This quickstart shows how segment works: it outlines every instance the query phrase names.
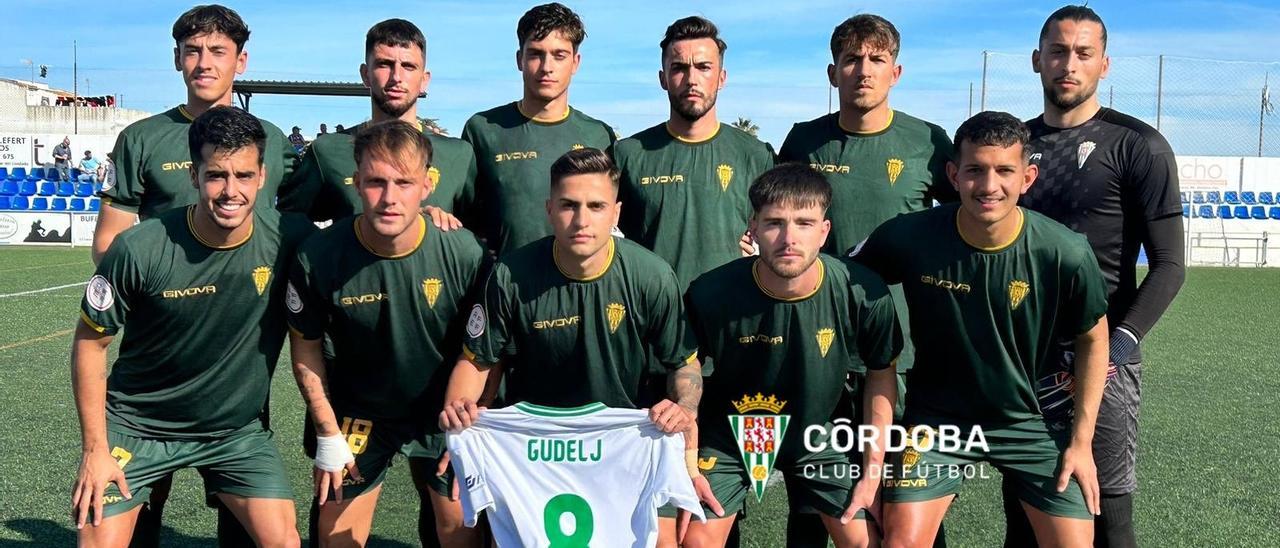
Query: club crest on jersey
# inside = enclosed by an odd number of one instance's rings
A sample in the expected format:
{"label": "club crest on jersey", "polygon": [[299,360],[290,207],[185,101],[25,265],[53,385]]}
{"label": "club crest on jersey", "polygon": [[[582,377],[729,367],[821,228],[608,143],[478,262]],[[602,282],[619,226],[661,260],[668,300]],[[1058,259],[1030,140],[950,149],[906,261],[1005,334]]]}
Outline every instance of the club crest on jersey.
{"label": "club crest on jersey", "polygon": [[833,329],[829,328],[824,328],[817,331],[816,338],[818,343],[821,356],[825,358],[829,350],[834,339],[835,333]]}
{"label": "club crest on jersey", "polygon": [[265,291],[271,276],[271,268],[267,266],[261,266],[256,268],[252,272],[252,277],[257,293],[261,296]]}
{"label": "club crest on jersey", "polygon": [[887,174],[891,186],[895,185],[905,166],[905,164],[901,159],[895,158],[891,158],[886,161]]}
{"label": "club crest on jersey", "polygon": [[732,180],[734,171],[732,167],[727,164],[720,164],[716,169],[716,175],[722,189],[722,191],[726,191]]}
{"label": "club crest on jersey", "polygon": [[1088,158],[1096,148],[1096,143],[1089,141],[1081,142],[1077,149],[1077,159],[1078,169],[1083,167]]}
{"label": "club crest on jersey", "polygon": [[427,278],[422,281],[422,290],[429,306],[433,309],[442,288],[442,281],[437,278]]}
{"label": "club crest on jersey", "polygon": [[[754,396],[744,395],[743,400],[731,402],[739,414],[728,417],[732,431],[741,454],[742,460],[758,502],[762,499],[767,482],[776,461],[778,450],[789,422],[790,416],[779,414],[787,402],[777,400],[776,396],[771,395],[766,398],[761,392]],[[746,414],[753,412],[768,412],[757,414]]]}
{"label": "club crest on jersey", "polygon": [[1030,291],[1030,287],[1027,282],[1020,280],[1015,280],[1010,282],[1008,289],[1008,295],[1010,302],[1011,310],[1016,310],[1024,300]]}
{"label": "club crest on jersey", "polygon": [[585,148],[584,145],[580,144],[581,143],[576,143],[571,146],[571,150],[579,150]]}
{"label": "club crest on jersey", "polygon": [[616,303],[610,303],[607,307],[606,311],[609,328],[611,334],[616,332],[625,316],[625,308],[622,304]]}
{"label": "club crest on jersey", "polygon": [[[904,450],[902,460],[902,475],[904,476],[909,473],[914,466],[918,464],[921,454],[917,446],[922,446],[933,447],[929,440],[931,434],[931,430],[927,428],[919,429],[921,433],[919,438],[914,440],[909,438],[907,441],[907,448]],[[907,431],[915,432],[915,426],[910,426]]]}
{"label": "club crest on jersey", "polygon": [[354,181],[352,177],[347,177],[343,179],[343,184],[346,185],[354,185],[353,181]]}
{"label": "club crest on jersey", "polygon": [[436,166],[431,166],[428,170],[428,175],[432,190],[439,184],[441,176],[440,170]]}

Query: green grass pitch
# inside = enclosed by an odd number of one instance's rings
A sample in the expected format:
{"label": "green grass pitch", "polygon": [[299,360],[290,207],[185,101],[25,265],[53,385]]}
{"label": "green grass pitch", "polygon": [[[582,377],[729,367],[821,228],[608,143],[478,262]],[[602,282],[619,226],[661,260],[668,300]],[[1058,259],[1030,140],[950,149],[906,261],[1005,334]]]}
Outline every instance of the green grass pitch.
{"label": "green grass pitch", "polygon": [[[1146,342],[1138,492],[1135,515],[1140,543],[1153,546],[1280,546],[1280,473],[1280,421],[1274,417],[1280,406],[1280,270],[1192,268],[1178,300]],[[76,537],[69,516],[69,490],[79,459],[79,438],[69,379],[69,345],[83,285],[91,273],[88,249],[0,247],[0,403],[4,425],[0,433],[0,546],[69,546]],[[951,546],[998,546],[1003,536],[998,480],[972,480],[967,485],[945,521]],[[310,464],[299,447],[304,409],[286,364],[278,370],[273,389],[272,418],[299,500],[299,528],[304,534]],[[199,476],[191,470],[179,474],[165,516],[165,546],[214,546],[214,514],[203,506]],[[416,498],[402,460],[389,474],[374,528],[375,546],[416,546]],[[775,485],[761,504],[750,506],[743,546],[782,546],[785,506],[782,485]],[[22,295],[13,294],[60,286],[65,288]]]}

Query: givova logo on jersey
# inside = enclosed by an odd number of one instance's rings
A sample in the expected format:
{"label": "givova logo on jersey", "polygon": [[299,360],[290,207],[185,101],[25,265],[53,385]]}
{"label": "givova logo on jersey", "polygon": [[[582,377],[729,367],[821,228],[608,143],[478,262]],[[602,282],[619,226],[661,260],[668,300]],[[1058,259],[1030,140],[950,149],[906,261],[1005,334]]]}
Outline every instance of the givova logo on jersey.
{"label": "givova logo on jersey", "polygon": [[786,431],[791,416],[779,414],[787,402],[777,400],[776,396],[771,395],[766,398],[761,392],[754,396],[744,395],[743,400],[731,402],[739,414],[729,416],[730,427],[742,457],[743,464],[758,502],[762,499],[763,494],[777,458],[777,453]]}

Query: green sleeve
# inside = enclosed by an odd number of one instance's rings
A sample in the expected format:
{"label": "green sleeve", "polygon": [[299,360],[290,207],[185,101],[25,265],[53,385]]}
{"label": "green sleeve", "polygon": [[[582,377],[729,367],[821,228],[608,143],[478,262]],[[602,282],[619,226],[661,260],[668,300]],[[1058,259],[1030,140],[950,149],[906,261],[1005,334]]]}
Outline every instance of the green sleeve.
{"label": "green sleeve", "polygon": [[473,226],[479,218],[476,202],[476,180],[478,171],[474,147],[468,142],[464,141],[468,159],[467,167],[462,186],[452,206],[453,213],[468,227]]}
{"label": "green sleeve", "polygon": [[138,145],[131,136],[131,132],[125,131],[120,133],[113,148],[113,153],[116,170],[115,184],[109,188],[105,188],[100,192],[100,196],[109,206],[132,213],[137,213],[141,200],[141,195],[143,191],[141,177],[142,172],[141,159],[141,151],[137,150]]}
{"label": "green sleeve", "polygon": [[327,315],[326,308],[327,301],[318,290],[318,281],[311,270],[308,258],[300,252],[293,260],[289,273],[289,281],[286,291],[285,303],[288,314],[288,321],[291,328],[299,333],[308,341],[323,338]]}
{"label": "green sleeve", "polygon": [[144,294],[144,282],[141,271],[135,261],[127,238],[117,238],[110,247],[86,287],[86,291],[81,303],[81,317],[85,324],[99,332],[108,335],[114,335],[124,326],[135,297]]}
{"label": "green sleeve", "polygon": [[278,175],[279,186],[282,186],[290,180],[291,176],[299,157],[293,146],[288,139],[278,127],[270,126],[275,129],[276,140],[280,147],[279,153],[282,158],[282,164],[283,172]]}
{"label": "green sleeve", "polygon": [[770,143],[765,142],[764,147],[767,154],[765,159],[764,166],[765,170],[771,169],[773,167],[778,163],[778,154]]}
{"label": "green sleeve", "polygon": [[935,126],[930,126],[932,151],[929,163],[929,169],[932,176],[932,181],[929,192],[931,198],[941,203],[958,201],[959,197],[951,183],[947,174],[946,165],[954,158],[953,154],[954,148],[951,140],[942,128]]}
{"label": "green sleeve", "polygon": [[479,302],[472,307],[466,325],[464,353],[468,358],[480,364],[497,364],[501,356],[511,354],[511,326],[515,323],[514,311],[509,302],[505,280],[506,266],[498,264],[488,276]]}
{"label": "green sleeve", "polygon": [[685,326],[684,335],[686,343],[692,346],[702,364],[702,373],[704,377],[711,375],[716,353],[716,347],[711,342],[704,325],[693,295],[693,285],[684,295]]}
{"label": "green sleeve", "polygon": [[282,181],[278,194],[277,209],[283,212],[309,213],[315,198],[320,189],[322,181],[319,164],[315,159],[314,148],[309,144],[303,155],[294,159],[294,165],[290,172],[290,176]]}
{"label": "green sleeve", "polygon": [[792,128],[784,139],[783,143],[778,152],[777,159],[778,163],[789,162],[801,162],[808,163],[807,158],[795,149],[799,146],[794,142],[798,139],[797,134],[798,134],[797,125],[793,125]]}
{"label": "green sleeve", "polygon": [[[850,317],[854,319],[857,331],[856,340],[858,356],[868,370],[877,370],[886,368],[900,355],[904,344],[903,335],[892,296],[881,278],[868,270],[859,275],[852,272],[861,269],[857,264],[851,266]],[[851,363],[850,371],[855,370]]]}
{"label": "green sleeve", "polygon": [[867,239],[848,252],[848,257],[874,271],[888,284],[897,284],[903,281],[897,264],[893,255],[894,244],[888,230],[889,222],[877,228]]}
{"label": "green sleeve", "polygon": [[684,366],[693,358],[696,351],[696,342],[687,336],[687,322],[679,289],[679,284],[673,271],[669,270],[652,279],[645,296],[649,310],[645,314],[650,320],[647,337],[654,355],[662,366],[669,370],[674,370]]}
{"label": "green sleeve", "polygon": [[1057,322],[1070,331],[1065,334],[1074,337],[1086,333],[1096,325],[1099,319],[1105,316],[1108,307],[1107,296],[1107,287],[1095,257],[1086,244],[1081,244],[1081,258],[1078,265],[1065,288],[1067,290],[1061,302],[1066,303],[1065,307],[1060,313],[1065,315]]}

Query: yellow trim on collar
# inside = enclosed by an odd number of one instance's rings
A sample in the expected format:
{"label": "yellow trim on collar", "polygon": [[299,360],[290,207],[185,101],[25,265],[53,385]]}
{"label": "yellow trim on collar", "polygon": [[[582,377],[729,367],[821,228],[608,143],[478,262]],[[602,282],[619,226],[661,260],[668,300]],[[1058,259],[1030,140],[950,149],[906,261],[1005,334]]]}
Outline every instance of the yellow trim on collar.
{"label": "yellow trim on collar", "polygon": [[520,101],[516,101],[515,104],[520,114],[530,121],[541,124],[558,124],[568,119],[572,111],[571,107],[567,105],[563,116],[557,119],[540,119],[525,112],[522,107]]}
{"label": "yellow trim on collar", "polygon": [[360,224],[360,219],[365,215],[361,214],[356,217],[353,223],[353,228],[357,239],[363,248],[372,254],[381,258],[394,259],[402,258],[411,255],[419,249],[426,236],[428,228],[425,220],[420,213],[418,217],[419,234],[414,246],[409,250],[403,253],[395,255],[384,255],[376,251],[364,240]]}
{"label": "yellow trim on collar", "polygon": [[581,282],[589,282],[598,279],[608,272],[615,257],[616,249],[614,238],[611,236],[608,243],[608,254],[605,265],[598,273],[582,278],[577,278],[566,272],[560,264],[559,257],[559,247],[555,241],[552,242],[553,252],[553,262],[561,274],[571,280]]}
{"label": "yellow trim on collar", "polygon": [[841,130],[847,133],[858,135],[866,135],[878,133],[885,131],[890,128],[893,122],[895,110],[890,109],[889,116],[884,126],[879,129],[867,131],[857,131],[845,128],[841,122],[837,113],[837,124]]}
{"label": "yellow trim on collar", "polygon": [[697,144],[704,143],[713,139],[717,136],[723,124],[718,123],[715,131],[708,137],[698,140],[692,140],[681,137],[675,134],[670,128],[668,123],[664,123],[664,127],[670,136],[680,142],[687,144]]}
{"label": "yellow trim on collar", "polygon": [[984,252],[996,252],[1001,251],[1013,245],[1018,240],[1022,233],[1025,226],[1025,214],[1020,206],[1015,206],[1016,210],[1020,217],[1018,229],[1013,237],[1007,242],[994,246],[988,247],[984,247],[968,240],[960,228],[960,208],[957,208],[956,219],[956,227],[958,235],[967,245]]}
{"label": "yellow trim on collar", "polygon": [[178,109],[181,115],[189,121],[194,121],[195,117],[186,109],[185,105],[178,105]]}
{"label": "yellow trim on collar", "polygon": [[219,246],[211,243],[202,238],[198,233],[194,225],[194,213],[196,206],[192,205],[187,208],[186,220],[189,230],[198,243],[213,250],[230,250],[241,246],[248,242],[252,236],[254,231],[253,220],[253,213],[250,211],[250,217],[247,221],[250,225],[249,233],[240,241],[224,246]]}
{"label": "yellow trim on collar", "polygon": [[779,296],[773,293],[762,284],[759,276],[758,269],[761,263],[761,259],[757,259],[752,265],[752,273],[753,279],[760,291],[770,298],[785,302],[795,302],[804,300],[810,298],[820,290],[825,280],[825,265],[819,257],[816,261],[819,267],[819,279],[814,289],[809,293],[798,297],[790,298]]}

